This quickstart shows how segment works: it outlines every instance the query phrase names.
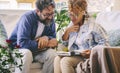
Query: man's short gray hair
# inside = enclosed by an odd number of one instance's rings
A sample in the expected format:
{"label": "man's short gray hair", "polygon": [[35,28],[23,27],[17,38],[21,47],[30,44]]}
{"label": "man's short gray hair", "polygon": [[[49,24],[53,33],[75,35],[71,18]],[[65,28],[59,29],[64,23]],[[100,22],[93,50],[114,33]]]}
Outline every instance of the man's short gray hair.
{"label": "man's short gray hair", "polygon": [[54,0],[36,0],[36,7],[41,11],[45,8],[49,6],[49,5],[53,5],[51,6],[55,7],[55,3]]}

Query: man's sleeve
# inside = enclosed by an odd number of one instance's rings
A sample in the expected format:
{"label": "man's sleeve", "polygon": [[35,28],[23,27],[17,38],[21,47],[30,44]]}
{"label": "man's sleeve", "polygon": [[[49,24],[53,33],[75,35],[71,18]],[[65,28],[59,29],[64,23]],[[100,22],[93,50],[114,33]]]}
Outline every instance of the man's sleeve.
{"label": "man's sleeve", "polygon": [[32,24],[31,20],[27,17],[26,16],[22,16],[18,23],[19,26],[18,27],[17,40],[17,44],[21,45],[20,46],[20,47],[30,49],[33,53],[33,51],[37,51],[38,44],[37,44],[36,40],[32,38],[32,28],[33,28],[31,24]]}

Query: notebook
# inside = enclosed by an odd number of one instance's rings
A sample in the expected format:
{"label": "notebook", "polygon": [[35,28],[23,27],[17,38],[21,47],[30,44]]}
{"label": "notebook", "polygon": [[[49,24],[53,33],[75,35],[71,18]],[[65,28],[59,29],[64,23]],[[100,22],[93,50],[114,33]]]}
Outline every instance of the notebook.
{"label": "notebook", "polygon": [[69,52],[61,51],[57,51],[57,55],[62,56],[80,56],[82,52],[81,50],[76,50]]}

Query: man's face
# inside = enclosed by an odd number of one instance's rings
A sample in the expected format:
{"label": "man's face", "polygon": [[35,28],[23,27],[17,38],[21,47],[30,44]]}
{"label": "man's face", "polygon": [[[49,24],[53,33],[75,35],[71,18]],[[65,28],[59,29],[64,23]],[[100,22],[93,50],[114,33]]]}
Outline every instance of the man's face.
{"label": "man's face", "polygon": [[41,11],[37,12],[37,13],[41,22],[42,22],[46,25],[50,25],[52,18],[53,20],[54,14],[54,8],[51,6],[49,6],[47,7],[40,12]]}

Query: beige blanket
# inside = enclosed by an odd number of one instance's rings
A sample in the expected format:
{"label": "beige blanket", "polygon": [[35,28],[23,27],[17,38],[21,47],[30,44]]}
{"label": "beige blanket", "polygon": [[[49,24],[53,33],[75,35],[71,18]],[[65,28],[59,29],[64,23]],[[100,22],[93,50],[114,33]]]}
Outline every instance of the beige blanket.
{"label": "beige blanket", "polygon": [[113,47],[115,48],[111,47],[105,47],[101,46],[97,46],[93,48],[91,53],[90,60],[86,60],[85,62],[81,63],[78,64],[77,69],[77,73],[120,73],[120,48]]}

